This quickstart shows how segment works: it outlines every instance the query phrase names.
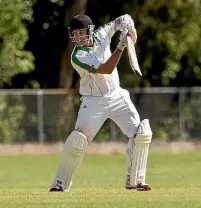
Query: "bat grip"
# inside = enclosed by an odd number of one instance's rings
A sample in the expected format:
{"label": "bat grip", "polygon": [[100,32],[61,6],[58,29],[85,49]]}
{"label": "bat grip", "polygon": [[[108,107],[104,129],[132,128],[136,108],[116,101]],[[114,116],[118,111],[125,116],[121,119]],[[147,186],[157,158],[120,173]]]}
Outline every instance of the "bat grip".
{"label": "bat grip", "polygon": [[135,38],[132,34],[128,32],[126,36],[130,38],[131,38],[131,39],[135,45],[136,42],[136,39]]}
{"label": "bat grip", "polygon": [[127,34],[127,38],[128,37],[132,38],[131,34],[128,32]]}

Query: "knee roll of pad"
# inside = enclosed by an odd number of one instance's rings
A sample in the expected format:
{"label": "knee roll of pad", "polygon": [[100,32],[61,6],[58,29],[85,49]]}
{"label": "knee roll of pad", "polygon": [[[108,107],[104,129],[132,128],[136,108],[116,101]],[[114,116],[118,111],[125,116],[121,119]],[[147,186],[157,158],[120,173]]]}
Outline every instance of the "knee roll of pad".
{"label": "knee roll of pad", "polygon": [[152,138],[152,131],[150,126],[149,121],[148,119],[144,119],[139,125],[138,127],[136,136],[134,140],[134,143],[150,143]]}
{"label": "knee roll of pad", "polygon": [[83,133],[77,131],[73,131],[69,136],[67,140],[67,144],[69,151],[71,151],[73,154],[78,155],[84,155],[88,147],[88,143],[87,138]]}

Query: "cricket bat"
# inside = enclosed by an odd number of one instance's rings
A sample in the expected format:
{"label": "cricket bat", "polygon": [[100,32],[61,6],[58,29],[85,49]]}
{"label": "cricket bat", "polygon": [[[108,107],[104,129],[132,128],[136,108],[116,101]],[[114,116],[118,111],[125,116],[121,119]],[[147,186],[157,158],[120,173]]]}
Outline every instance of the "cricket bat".
{"label": "cricket bat", "polygon": [[142,74],[139,66],[137,57],[135,48],[134,43],[132,39],[132,37],[128,32],[127,37],[127,48],[129,60],[130,65],[132,69],[138,76],[142,76]]}

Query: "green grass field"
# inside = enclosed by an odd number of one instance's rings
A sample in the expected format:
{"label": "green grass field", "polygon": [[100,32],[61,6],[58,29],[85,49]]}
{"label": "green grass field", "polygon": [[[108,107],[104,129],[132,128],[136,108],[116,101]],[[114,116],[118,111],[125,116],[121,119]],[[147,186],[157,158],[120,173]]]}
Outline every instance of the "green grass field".
{"label": "green grass field", "polygon": [[58,208],[62,207],[85,208],[150,208],[201,208],[201,153],[184,153],[180,154],[172,153],[150,153],[147,174],[147,181],[152,184],[153,188],[152,192],[139,192],[132,190],[127,190],[124,188],[126,169],[126,157],[121,155],[113,155],[109,156],[97,155],[87,155],[84,162],[75,179],[70,193],[61,192],[55,193],[50,193],[49,189],[56,172],[60,157],[60,155],[18,156],[0,156],[0,208],[25,208],[39,207]]}

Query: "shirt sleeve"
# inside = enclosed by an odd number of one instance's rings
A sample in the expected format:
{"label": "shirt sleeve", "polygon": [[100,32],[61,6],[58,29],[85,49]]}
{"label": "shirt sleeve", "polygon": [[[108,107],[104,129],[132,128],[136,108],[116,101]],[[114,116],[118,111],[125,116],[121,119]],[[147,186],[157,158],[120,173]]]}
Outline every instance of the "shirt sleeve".
{"label": "shirt sleeve", "polygon": [[86,70],[90,73],[96,73],[101,63],[98,59],[92,56],[86,54],[84,55],[78,53],[72,56],[72,60],[74,63],[75,64],[82,68]]}
{"label": "shirt sleeve", "polygon": [[99,37],[99,39],[108,39],[109,42],[111,42],[111,39],[113,35],[114,35],[116,31],[115,28],[115,24],[113,20],[112,22],[110,22],[104,25],[99,27],[95,32]]}

